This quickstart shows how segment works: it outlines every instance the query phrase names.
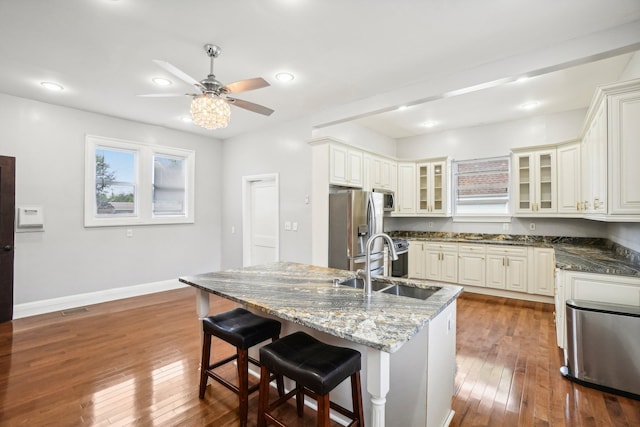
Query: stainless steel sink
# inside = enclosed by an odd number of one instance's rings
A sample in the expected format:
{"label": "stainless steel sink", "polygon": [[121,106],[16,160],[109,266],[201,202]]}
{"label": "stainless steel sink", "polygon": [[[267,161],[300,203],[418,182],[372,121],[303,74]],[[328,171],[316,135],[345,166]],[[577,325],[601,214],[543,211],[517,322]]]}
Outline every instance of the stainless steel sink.
{"label": "stainless steel sink", "polygon": [[[398,284],[389,283],[389,282],[372,279],[372,291],[401,296],[424,300],[428,298],[442,288],[437,287],[427,289],[414,287]],[[346,286],[358,289],[363,289],[364,285],[364,280],[360,278],[353,278],[337,283],[342,286]]]}
{"label": "stainless steel sink", "polygon": [[424,300],[428,298],[441,288],[432,288],[430,289],[413,287],[397,284],[380,291],[383,293],[391,294],[395,295],[402,296]]}
{"label": "stainless steel sink", "polygon": [[[364,280],[361,278],[352,278],[338,283],[339,285],[346,286],[358,289],[364,289]],[[379,291],[393,285],[390,283],[373,279],[371,284],[373,291]]]}

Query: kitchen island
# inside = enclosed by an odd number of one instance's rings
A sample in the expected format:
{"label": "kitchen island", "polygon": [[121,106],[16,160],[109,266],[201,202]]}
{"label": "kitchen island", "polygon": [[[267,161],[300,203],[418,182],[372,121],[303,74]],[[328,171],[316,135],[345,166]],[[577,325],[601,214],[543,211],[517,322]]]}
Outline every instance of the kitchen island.
{"label": "kitchen island", "polygon": [[[425,300],[375,292],[369,297],[365,297],[363,291],[334,283],[356,277],[354,272],[294,263],[279,262],[271,264],[184,277],[180,281],[197,288],[197,313],[201,319],[209,314],[209,295],[214,294],[234,301],[258,314],[276,317],[283,322],[282,336],[300,329],[330,344],[354,348],[362,353],[363,387],[371,397],[363,396],[366,424],[376,427],[400,425],[429,427],[447,425],[452,416],[451,404],[455,371],[455,337],[456,299],[463,290],[460,286],[392,278],[380,279],[413,287],[432,288],[436,292]],[[349,407],[351,398],[348,385],[342,384],[332,393],[331,399]]]}

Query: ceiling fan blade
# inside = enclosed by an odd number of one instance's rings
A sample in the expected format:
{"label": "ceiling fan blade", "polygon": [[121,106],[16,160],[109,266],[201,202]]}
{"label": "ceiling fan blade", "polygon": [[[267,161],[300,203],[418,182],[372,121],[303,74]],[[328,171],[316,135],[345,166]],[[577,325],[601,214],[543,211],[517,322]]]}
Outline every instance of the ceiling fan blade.
{"label": "ceiling fan blade", "polygon": [[165,61],[157,60],[152,61],[159,66],[183,81],[200,89],[205,90],[204,86],[198,81],[171,64]]}
{"label": "ceiling fan blade", "polygon": [[248,101],[232,98],[226,97],[226,101],[233,105],[256,113],[268,116],[272,114],[275,111],[271,109],[258,104],[253,103]]}
{"label": "ceiling fan blade", "polygon": [[141,94],[136,96],[141,97],[173,97],[186,96],[184,95],[190,96],[194,94],[178,93],[157,93],[155,94]]}
{"label": "ceiling fan blade", "polygon": [[258,89],[269,86],[271,85],[268,82],[262,78],[258,77],[258,78],[247,79],[231,83],[224,86],[226,93],[235,93],[252,90]]}

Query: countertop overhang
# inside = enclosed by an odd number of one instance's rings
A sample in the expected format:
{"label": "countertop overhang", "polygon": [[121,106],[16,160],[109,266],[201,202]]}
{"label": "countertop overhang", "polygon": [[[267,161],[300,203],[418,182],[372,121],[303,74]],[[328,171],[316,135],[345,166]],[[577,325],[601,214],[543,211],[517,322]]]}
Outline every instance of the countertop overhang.
{"label": "countertop overhang", "polygon": [[426,300],[422,300],[374,292],[368,299],[360,289],[334,285],[334,279],[343,280],[355,277],[355,272],[288,262],[278,262],[269,264],[182,277],[178,280],[184,283],[283,319],[388,353],[396,352],[460,295],[463,287],[444,283],[417,281],[395,278],[382,278],[390,283],[399,283],[422,288],[441,288]]}

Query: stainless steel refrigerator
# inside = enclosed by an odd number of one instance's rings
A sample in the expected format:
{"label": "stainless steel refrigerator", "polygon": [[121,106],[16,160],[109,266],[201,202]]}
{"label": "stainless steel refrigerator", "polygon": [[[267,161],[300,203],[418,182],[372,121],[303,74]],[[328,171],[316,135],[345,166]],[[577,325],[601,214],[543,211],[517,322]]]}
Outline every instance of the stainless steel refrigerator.
{"label": "stainless steel refrigerator", "polygon": [[[372,235],[383,232],[383,194],[358,190],[348,190],[330,194],[329,199],[329,267],[355,271],[360,269],[365,270],[366,252],[366,243]],[[372,248],[371,267],[372,274],[382,275],[384,271],[384,239],[376,239]]]}

